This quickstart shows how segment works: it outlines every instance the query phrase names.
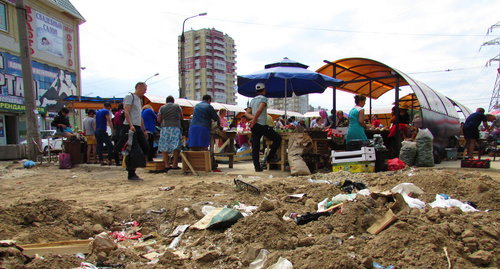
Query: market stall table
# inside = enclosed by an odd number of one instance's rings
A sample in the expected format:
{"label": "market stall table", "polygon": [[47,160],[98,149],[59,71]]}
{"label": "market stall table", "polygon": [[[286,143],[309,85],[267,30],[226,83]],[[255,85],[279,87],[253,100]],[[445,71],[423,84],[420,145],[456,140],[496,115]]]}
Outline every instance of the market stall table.
{"label": "market stall table", "polygon": [[[234,162],[235,151],[234,140],[236,137],[236,131],[220,131],[211,134],[210,141],[210,154],[213,161],[212,165],[214,169],[216,168],[215,157],[218,156],[227,156],[228,160],[229,168],[233,168]],[[225,140],[225,142],[219,147],[217,143],[221,140]]]}

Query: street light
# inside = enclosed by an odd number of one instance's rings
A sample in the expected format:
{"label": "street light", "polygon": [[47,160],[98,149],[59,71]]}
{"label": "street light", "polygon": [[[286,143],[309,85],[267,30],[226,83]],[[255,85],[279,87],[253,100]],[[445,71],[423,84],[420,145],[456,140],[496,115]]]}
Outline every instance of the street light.
{"label": "street light", "polygon": [[186,18],[183,22],[181,38],[181,65],[180,72],[181,82],[181,86],[179,90],[179,98],[183,98],[186,97],[185,82],[185,41],[184,30],[185,22],[189,19],[200,16],[204,16],[208,14],[205,12],[197,15]]}
{"label": "street light", "polygon": [[158,73],[154,74],[154,75],[150,77],[145,80],[144,79],[144,83],[146,83],[146,81],[154,77],[159,75],[159,73]]}

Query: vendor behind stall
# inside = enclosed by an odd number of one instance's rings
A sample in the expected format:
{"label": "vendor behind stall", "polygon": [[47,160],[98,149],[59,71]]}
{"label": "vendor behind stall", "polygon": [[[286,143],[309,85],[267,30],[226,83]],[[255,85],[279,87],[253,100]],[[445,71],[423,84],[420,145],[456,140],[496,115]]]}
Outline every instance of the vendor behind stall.
{"label": "vendor behind stall", "polygon": [[364,122],[364,106],[366,102],[366,97],[362,95],[355,95],[354,100],[355,98],[355,107],[350,110],[349,115],[349,125],[346,137],[346,144],[353,140],[368,140],[368,139],[365,133],[365,128],[366,126]]}
{"label": "vendor behind stall", "polygon": [[485,112],[484,108],[478,108],[475,113],[472,113],[466,120],[463,129],[464,137],[466,141],[466,145],[467,153],[468,157],[472,159],[473,157],[473,153],[476,143],[479,138],[479,127],[482,121],[484,128],[489,129],[487,122],[489,120],[494,121],[490,114],[486,115],[484,114]]}

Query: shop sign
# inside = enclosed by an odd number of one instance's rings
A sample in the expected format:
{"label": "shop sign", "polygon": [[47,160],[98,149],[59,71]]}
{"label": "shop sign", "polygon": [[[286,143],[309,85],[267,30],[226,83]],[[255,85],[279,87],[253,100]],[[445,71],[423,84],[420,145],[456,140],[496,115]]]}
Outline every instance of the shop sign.
{"label": "shop sign", "polygon": [[[12,111],[16,112],[25,113],[26,110],[25,105],[19,104],[14,104],[10,103],[0,102],[0,111]],[[37,112],[40,114],[46,114],[47,110],[45,109],[47,108],[37,107]]]}

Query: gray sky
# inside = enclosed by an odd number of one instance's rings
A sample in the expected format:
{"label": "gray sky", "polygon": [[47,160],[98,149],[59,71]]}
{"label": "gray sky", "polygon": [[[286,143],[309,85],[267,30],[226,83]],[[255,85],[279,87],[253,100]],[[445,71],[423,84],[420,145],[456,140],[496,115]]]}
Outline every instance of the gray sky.
{"label": "gray sky", "polygon": [[[178,97],[178,55],[177,38],[181,33],[183,19],[204,12],[209,15],[188,20],[184,29],[214,28],[227,34],[235,40],[237,51],[237,74],[247,74],[264,68],[265,64],[279,61],[284,57],[309,65],[309,69],[314,71],[323,65],[323,60],[333,61],[344,58],[361,57],[373,59],[406,73],[434,89],[474,110],[479,106],[488,109],[497,74],[498,62],[492,62],[492,66],[486,67],[488,61],[499,54],[500,46],[480,46],[485,42],[500,36],[500,27],[486,35],[490,26],[500,21],[500,1],[471,0],[362,0],[340,1],[231,1],[223,0],[215,1],[195,0],[175,1],[149,0],[142,1],[120,0],[70,0],[87,21],[80,26],[81,65],[87,68],[83,71],[82,95],[109,97],[121,97],[132,90],[136,82],[142,81],[156,73],[161,73],[148,81],[148,94]],[[332,90],[328,89],[322,94],[310,94],[310,104],[330,109],[332,105]],[[373,107],[390,107],[395,98],[392,91],[373,101]],[[338,108],[347,110],[353,106],[353,95],[340,93],[337,103]],[[238,95],[238,104],[243,107],[249,99]],[[409,89],[403,89],[402,95],[409,93]]]}

